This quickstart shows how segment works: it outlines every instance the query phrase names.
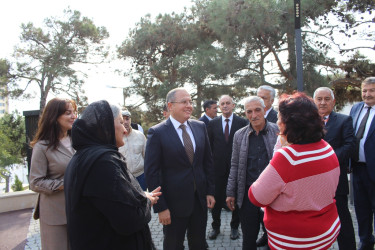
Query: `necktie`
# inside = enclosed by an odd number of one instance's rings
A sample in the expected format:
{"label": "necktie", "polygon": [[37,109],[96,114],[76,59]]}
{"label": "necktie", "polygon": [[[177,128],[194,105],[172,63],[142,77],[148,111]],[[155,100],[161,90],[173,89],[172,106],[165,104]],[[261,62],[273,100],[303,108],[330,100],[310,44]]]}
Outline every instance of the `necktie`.
{"label": "necktie", "polygon": [[323,120],[325,124],[326,125],[329,119],[329,116],[325,116],[324,115]]}
{"label": "necktie", "polygon": [[357,144],[356,150],[353,157],[357,162],[359,159],[359,154],[360,142],[364,134],[365,128],[366,128],[366,124],[368,119],[371,107],[367,107],[368,109],[361,122],[356,134]]}
{"label": "necktie", "polygon": [[193,163],[194,155],[194,150],[192,142],[190,137],[186,130],[186,126],[183,124],[182,124],[179,126],[182,130],[182,136],[185,149],[186,152],[189,160],[191,164]]}
{"label": "necktie", "polygon": [[356,136],[356,137],[359,142],[362,138],[363,137],[366,126],[367,121],[369,116],[371,107],[367,107],[368,110],[367,111],[363,118],[357,131]]}
{"label": "necktie", "polygon": [[229,119],[225,119],[226,123],[224,134],[225,136],[225,141],[228,142],[229,136]]}

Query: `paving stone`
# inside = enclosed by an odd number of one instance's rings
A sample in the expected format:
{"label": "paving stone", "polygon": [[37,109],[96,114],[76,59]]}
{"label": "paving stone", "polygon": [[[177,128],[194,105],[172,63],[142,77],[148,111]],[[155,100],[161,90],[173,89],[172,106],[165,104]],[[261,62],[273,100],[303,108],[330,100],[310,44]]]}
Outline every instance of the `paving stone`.
{"label": "paving stone", "polygon": [[[236,240],[230,240],[230,228],[231,214],[223,210],[221,217],[221,232],[215,240],[206,239],[210,250],[238,250],[242,249],[242,233],[240,229],[240,238]],[[34,250],[41,249],[40,245],[41,247],[39,232],[39,220],[35,221],[32,217],[30,223],[25,250]],[[152,213],[152,218],[149,224],[152,235],[154,242],[156,248],[162,250],[163,246],[163,232],[161,224],[158,222],[158,218],[157,214]],[[356,234],[356,241],[358,245],[359,239],[357,234],[358,230],[358,227],[353,205],[349,204],[349,209],[351,213],[354,227]],[[206,233],[207,236],[210,230],[211,231],[212,218],[209,212]],[[335,250],[339,249],[336,241],[329,250]],[[186,250],[188,249],[187,245],[187,241],[185,239],[184,245]],[[266,247],[262,247],[257,250],[262,250],[266,249]],[[264,233],[260,230],[259,237]]]}

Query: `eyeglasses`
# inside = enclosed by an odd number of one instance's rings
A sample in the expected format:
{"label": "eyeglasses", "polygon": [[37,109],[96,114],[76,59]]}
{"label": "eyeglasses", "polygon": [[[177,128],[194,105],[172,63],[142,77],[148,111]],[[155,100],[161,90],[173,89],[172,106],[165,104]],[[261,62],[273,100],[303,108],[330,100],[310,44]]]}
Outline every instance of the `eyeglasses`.
{"label": "eyeglasses", "polygon": [[182,101],[170,102],[173,103],[178,103],[182,104],[186,106],[188,106],[188,104],[193,105],[193,101],[189,100],[184,100],[186,101]]}

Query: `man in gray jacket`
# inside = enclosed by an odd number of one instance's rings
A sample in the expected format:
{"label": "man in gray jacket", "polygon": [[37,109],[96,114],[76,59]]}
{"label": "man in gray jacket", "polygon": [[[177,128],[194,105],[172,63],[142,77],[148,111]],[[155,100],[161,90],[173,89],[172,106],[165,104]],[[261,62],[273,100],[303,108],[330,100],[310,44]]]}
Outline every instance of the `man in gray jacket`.
{"label": "man in gray jacket", "polygon": [[273,149],[276,142],[279,130],[276,124],[269,122],[264,118],[265,110],[265,105],[263,99],[255,96],[246,99],[244,104],[245,106],[245,115],[249,120],[250,124],[235,133],[233,141],[233,147],[230,172],[227,187],[227,197],[226,201],[229,208],[233,211],[236,203],[238,206],[243,238],[243,249],[257,249],[256,242],[260,227],[260,209],[252,204],[249,200],[247,194],[248,190],[251,185],[259,176],[268,164],[272,157],[273,153]]}

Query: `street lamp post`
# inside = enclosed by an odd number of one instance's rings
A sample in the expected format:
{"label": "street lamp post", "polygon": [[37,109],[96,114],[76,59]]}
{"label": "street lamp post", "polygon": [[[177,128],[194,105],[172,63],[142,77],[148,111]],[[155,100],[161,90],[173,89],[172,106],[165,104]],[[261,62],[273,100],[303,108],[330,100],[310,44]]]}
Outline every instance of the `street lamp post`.
{"label": "street lamp post", "polygon": [[115,88],[124,90],[123,91],[123,107],[125,107],[126,101],[127,95],[128,97],[127,92],[127,87],[119,87],[110,85],[106,85],[106,87],[111,88]]}
{"label": "street lamp post", "polygon": [[299,91],[303,91],[303,73],[302,52],[302,48],[301,27],[301,7],[300,0],[294,0],[295,20],[295,39],[296,47],[297,77],[297,90]]}

